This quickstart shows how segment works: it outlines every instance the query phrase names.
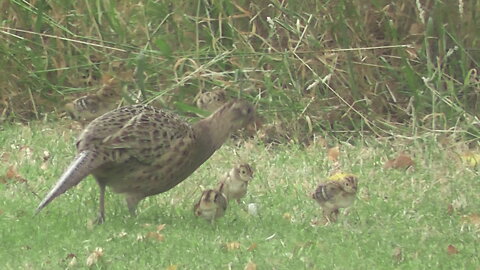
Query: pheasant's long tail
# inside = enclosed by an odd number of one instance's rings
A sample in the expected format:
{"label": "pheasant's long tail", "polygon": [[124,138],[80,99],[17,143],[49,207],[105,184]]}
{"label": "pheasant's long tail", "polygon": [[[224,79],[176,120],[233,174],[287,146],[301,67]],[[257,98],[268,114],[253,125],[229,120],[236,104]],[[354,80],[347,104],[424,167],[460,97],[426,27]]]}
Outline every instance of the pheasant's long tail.
{"label": "pheasant's long tail", "polygon": [[57,197],[59,196],[82,181],[84,178],[90,174],[92,170],[100,166],[102,164],[98,162],[97,153],[87,150],[79,153],[72,162],[60,178],[56,184],[42,201],[39,205],[36,210],[36,215],[46,206]]}

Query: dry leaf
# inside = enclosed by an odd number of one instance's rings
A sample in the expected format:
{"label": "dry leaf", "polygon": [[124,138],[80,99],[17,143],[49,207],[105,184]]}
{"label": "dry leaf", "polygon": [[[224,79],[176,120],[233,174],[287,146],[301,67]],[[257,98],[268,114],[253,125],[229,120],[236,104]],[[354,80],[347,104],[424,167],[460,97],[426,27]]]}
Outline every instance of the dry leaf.
{"label": "dry leaf", "polygon": [[122,238],[128,235],[127,234],[123,229],[122,231],[116,234],[114,234],[114,237],[117,238]]}
{"label": "dry leaf", "polygon": [[392,255],[393,259],[397,262],[401,262],[403,259],[402,249],[399,247],[395,247],[392,253]]}
{"label": "dry leaf", "polygon": [[257,244],[256,243],[252,243],[247,250],[248,251],[252,251],[257,248]]}
{"label": "dry leaf", "polygon": [[283,218],[289,221],[293,220],[292,219],[292,215],[291,214],[287,212],[288,213],[284,213],[283,216]]}
{"label": "dry leaf", "polygon": [[49,167],[49,163],[47,162],[42,162],[41,166],[40,167],[41,170],[46,171]]}
{"label": "dry leaf", "polygon": [[256,270],[257,268],[256,264],[250,261],[250,262],[247,263],[244,269],[247,270]]}
{"label": "dry leaf", "polygon": [[21,146],[18,150],[22,158],[29,160],[31,159],[33,154],[33,150],[30,147],[26,146]]}
{"label": "dry leaf", "polygon": [[159,232],[161,231],[165,228],[166,224],[165,224],[161,224],[156,227],[158,233]]}
{"label": "dry leaf", "polygon": [[45,150],[43,152],[43,161],[45,162],[49,160],[51,156],[49,151]]}
{"label": "dry leaf", "polygon": [[2,163],[7,163],[9,161],[10,157],[10,153],[4,152],[0,155],[0,161],[4,162]]}
{"label": "dry leaf", "polygon": [[239,249],[240,247],[240,243],[238,242],[228,242],[230,243],[226,243],[225,246],[228,251],[233,251],[231,250]]}
{"label": "dry leaf", "polygon": [[159,241],[159,242],[164,241],[164,235],[157,232],[148,232],[145,237],[151,239],[153,239]]}
{"label": "dry leaf", "polygon": [[94,252],[91,253],[88,257],[86,263],[88,267],[90,267],[94,265],[98,262],[99,258],[101,258],[104,254],[103,248],[97,247]]}
{"label": "dry leaf", "polygon": [[18,174],[14,165],[10,165],[12,166],[9,166],[7,170],[6,175],[5,175],[7,179],[13,179],[17,177],[18,175]]}
{"label": "dry leaf", "polygon": [[77,257],[74,253],[69,253],[66,257],[66,259],[68,259],[72,258]]}
{"label": "dry leaf", "polygon": [[334,162],[338,161],[339,156],[340,152],[339,153],[339,148],[338,146],[334,146],[336,147],[329,148],[327,152],[327,157],[330,161]]}
{"label": "dry leaf", "polygon": [[389,160],[385,163],[383,167],[386,169],[407,169],[410,167],[414,166],[414,163],[411,157],[405,154],[399,154],[395,159]]}
{"label": "dry leaf", "polygon": [[454,208],[452,204],[448,204],[447,209],[447,213],[450,215],[452,215],[454,211]]}
{"label": "dry leaf", "polygon": [[177,270],[178,269],[178,265],[170,265],[166,267],[166,270]]}
{"label": "dry leaf", "polygon": [[447,248],[447,253],[450,255],[458,254],[459,252],[455,246],[451,245],[450,244]]}
{"label": "dry leaf", "polygon": [[468,223],[476,226],[480,226],[480,215],[476,213],[474,213],[472,214],[463,216],[462,219],[462,220],[464,223]]}
{"label": "dry leaf", "polygon": [[7,180],[9,179],[22,183],[26,183],[27,181],[27,180],[20,176],[17,171],[15,166],[14,165],[10,165],[12,166],[9,166],[5,175],[5,177]]}
{"label": "dry leaf", "polygon": [[146,237],[145,236],[141,234],[137,234],[136,240],[138,241],[142,241],[145,240]]}
{"label": "dry leaf", "polygon": [[77,259],[76,257],[72,257],[69,263],[68,264],[69,267],[74,267],[77,263]]}

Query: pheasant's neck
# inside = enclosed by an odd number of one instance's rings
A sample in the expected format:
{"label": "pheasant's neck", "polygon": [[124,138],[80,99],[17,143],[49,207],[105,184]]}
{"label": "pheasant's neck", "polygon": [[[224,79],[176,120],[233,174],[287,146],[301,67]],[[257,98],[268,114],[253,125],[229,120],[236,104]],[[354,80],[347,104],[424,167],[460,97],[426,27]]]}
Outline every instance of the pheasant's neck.
{"label": "pheasant's neck", "polygon": [[211,154],[221,147],[228,138],[230,134],[230,130],[229,123],[225,123],[225,121],[218,121],[218,119],[213,119],[211,116],[196,123],[193,127],[194,130],[197,135],[197,141],[201,144],[202,148]]}

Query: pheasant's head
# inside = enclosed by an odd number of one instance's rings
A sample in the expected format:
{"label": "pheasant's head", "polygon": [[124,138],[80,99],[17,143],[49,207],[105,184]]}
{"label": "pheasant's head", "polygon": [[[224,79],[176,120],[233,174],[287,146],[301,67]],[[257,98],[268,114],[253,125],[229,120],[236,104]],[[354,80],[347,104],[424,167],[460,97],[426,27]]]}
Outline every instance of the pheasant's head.
{"label": "pheasant's head", "polygon": [[238,165],[235,169],[234,168],[236,174],[237,174],[240,179],[245,182],[249,182],[253,176],[253,170],[251,166],[247,163],[246,163]]}
{"label": "pheasant's head", "polygon": [[211,117],[216,118],[225,123],[229,124],[232,130],[237,130],[242,128],[254,120],[255,111],[253,105],[245,101],[239,100],[235,100],[227,103],[218,109]]}
{"label": "pheasant's head", "polygon": [[357,190],[358,180],[355,176],[350,175],[350,176],[345,177],[342,182],[343,189],[348,193],[356,193]]}

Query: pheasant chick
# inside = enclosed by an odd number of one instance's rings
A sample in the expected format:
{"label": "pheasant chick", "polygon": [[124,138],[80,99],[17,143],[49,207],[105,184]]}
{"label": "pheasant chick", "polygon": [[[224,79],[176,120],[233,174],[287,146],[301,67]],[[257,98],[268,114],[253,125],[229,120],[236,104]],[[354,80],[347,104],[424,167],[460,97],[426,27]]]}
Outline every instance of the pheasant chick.
{"label": "pheasant chick", "polygon": [[202,194],[199,201],[194,205],[194,214],[203,218],[211,222],[216,219],[224,216],[228,203],[226,198],[221,192],[211,189],[206,189]]}
{"label": "pheasant chick", "polygon": [[219,108],[224,104],[227,102],[227,94],[225,90],[215,90],[217,91],[207,92],[201,93],[198,98],[196,102],[197,107],[201,109],[209,112],[213,112]]}
{"label": "pheasant chick", "polygon": [[65,109],[72,119],[78,122],[84,126],[96,118],[116,108],[117,106],[118,93],[116,92],[114,84],[104,84],[102,88],[95,93],[83,96],[74,100],[70,102],[65,105]]}
{"label": "pheasant chick", "polygon": [[225,195],[228,200],[236,199],[239,204],[241,199],[246,195],[247,189],[249,183],[253,177],[253,169],[249,164],[245,163],[237,166],[233,168],[225,175],[223,180],[219,184],[217,190]]}
{"label": "pheasant chick", "polygon": [[348,175],[343,178],[344,179],[328,181],[324,183],[320,183],[313,194],[312,193],[312,198],[317,201],[323,210],[323,215],[324,219],[328,222],[335,222],[337,218],[339,212],[339,208],[344,208],[348,207],[353,204],[356,196],[358,180],[354,175]]}

